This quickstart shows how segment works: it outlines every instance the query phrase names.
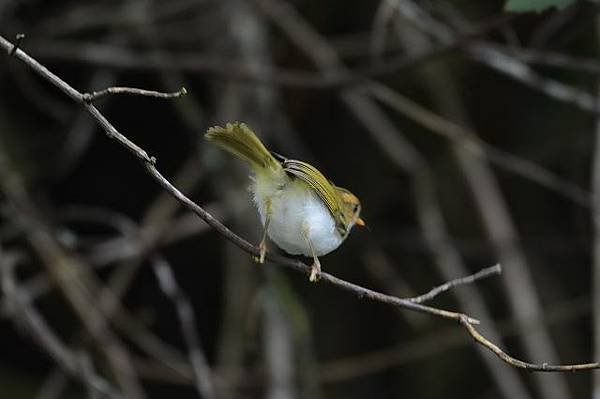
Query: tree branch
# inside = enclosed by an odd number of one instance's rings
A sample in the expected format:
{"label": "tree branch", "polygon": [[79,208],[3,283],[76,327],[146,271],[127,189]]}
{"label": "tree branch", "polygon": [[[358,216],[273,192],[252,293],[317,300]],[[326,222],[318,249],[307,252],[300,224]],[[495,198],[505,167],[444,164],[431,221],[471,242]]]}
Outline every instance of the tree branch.
{"label": "tree branch", "polygon": [[165,99],[180,98],[187,94],[187,90],[183,86],[179,91],[170,93],[154,91],[128,87],[110,87],[98,92],[84,93],[82,98],[86,102],[91,103],[110,95],[121,94],[144,96]]}
{"label": "tree branch", "polygon": [[496,275],[499,275],[503,272],[500,264],[495,265],[481,270],[480,271],[465,277],[454,279],[436,287],[425,294],[409,299],[415,303],[422,303],[430,300],[454,287],[467,284],[470,284],[482,279]]}
{"label": "tree branch", "polygon": [[465,319],[460,321],[463,326],[475,341],[476,342],[496,354],[499,358],[513,367],[525,369],[529,371],[552,372],[571,372],[585,370],[600,369],[600,363],[573,364],[569,365],[552,365],[547,363],[537,364],[525,362],[510,356],[496,345],[484,337],[468,320]]}

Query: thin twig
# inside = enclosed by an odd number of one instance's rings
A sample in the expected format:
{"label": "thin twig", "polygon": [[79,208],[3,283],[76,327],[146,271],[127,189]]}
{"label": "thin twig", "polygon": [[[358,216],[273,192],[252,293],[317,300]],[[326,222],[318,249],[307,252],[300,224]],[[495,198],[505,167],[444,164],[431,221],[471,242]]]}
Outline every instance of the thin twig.
{"label": "thin twig", "polygon": [[[171,184],[155,167],[156,159],[149,156],[147,152],[125,137],[92,105],[85,102],[82,94],[50,71],[20,49],[14,54],[35,72],[53,84],[76,102],[82,104],[103,129],[109,138],[115,139],[122,146],[132,153],[143,165],[150,176],[187,208],[194,212],[220,234],[241,249],[253,255],[259,255],[259,249],[229,229],[200,206],[192,201]],[[516,367],[526,368],[533,371],[573,371],[600,368],[600,363],[558,366],[542,364],[538,365],[522,362],[511,357],[485,338],[472,326],[479,322],[462,313],[453,312],[416,303],[409,300],[383,294],[341,279],[327,273],[322,273],[320,281],[327,283],[350,292],[362,298],[366,298],[374,301],[388,304],[419,312],[458,321],[476,341],[496,354],[505,362]],[[303,263],[283,256],[269,253],[266,259],[308,275],[310,271],[310,267]],[[0,47],[9,50],[13,45],[0,35]]]}
{"label": "thin twig", "polygon": [[484,337],[468,320],[465,319],[460,321],[461,324],[475,341],[491,351],[495,354],[502,360],[512,366],[530,371],[555,372],[571,372],[585,370],[600,369],[600,364],[599,362],[582,364],[560,365],[554,365],[546,363],[538,364],[524,362],[509,355],[493,343]]}
{"label": "thin twig", "polygon": [[179,98],[184,96],[188,93],[184,86],[179,91],[173,92],[161,92],[128,87],[109,87],[109,88],[96,92],[96,91],[89,93],[83,93],[82,97],[85,102],[91,103],[110,95],[121,95],[119,94],[133,95],[151,97],[165,99]]}
{"label": "thin twig", "polygon": [[434,288],[425,294],[408,299],[416,303],[422,303],[430,300],[434,298],[438,295],[449,290],[450,289],[461,285],[470,284],[476,281],[500,274],[503,272],[500,264],[496,264],[496,265],[483,269],[471,275],[465,277],[454,279]]}

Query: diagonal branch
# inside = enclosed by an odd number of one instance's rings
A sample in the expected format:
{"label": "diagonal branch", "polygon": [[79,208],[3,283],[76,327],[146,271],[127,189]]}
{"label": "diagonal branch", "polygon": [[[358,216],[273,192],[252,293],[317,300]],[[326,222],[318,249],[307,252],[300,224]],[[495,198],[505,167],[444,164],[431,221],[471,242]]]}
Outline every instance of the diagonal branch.
{"label": "diagonal branch", "polygon": [[488,349],[498,356],[502,360],[512,366],[530,371],[551,372],[570,372],[586,370],[600,369],[600,364],[599,362],[583,364],[559,365],[552,365],[547,363],[537,364],[522,361],[509,355],[482,335],[467,319],[459,321],[475,341],[479,344]]}
{"label": "diagonal branch", "polygon": [[461,285],[470,284],[482,279],[496,275],[502,274],[502,269],[500,264],[496,264],[496,265],[483,269],[471,275],[449,281],[432,289],[428,292],[419,296],[409,299],[416,303],[422,303],[431,300],[440,294],[449,290],[450,289]]}

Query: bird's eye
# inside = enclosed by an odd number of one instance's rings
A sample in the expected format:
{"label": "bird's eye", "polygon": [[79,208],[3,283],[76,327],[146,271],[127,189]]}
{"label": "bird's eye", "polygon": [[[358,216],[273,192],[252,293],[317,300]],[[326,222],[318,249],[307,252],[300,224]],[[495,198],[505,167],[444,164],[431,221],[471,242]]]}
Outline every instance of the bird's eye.
{"label": "bird's eye", "polygon": [[359,208],[359,206],[360,205],[357,204],[353,205],[353,213],[354,213],[358,212]]}

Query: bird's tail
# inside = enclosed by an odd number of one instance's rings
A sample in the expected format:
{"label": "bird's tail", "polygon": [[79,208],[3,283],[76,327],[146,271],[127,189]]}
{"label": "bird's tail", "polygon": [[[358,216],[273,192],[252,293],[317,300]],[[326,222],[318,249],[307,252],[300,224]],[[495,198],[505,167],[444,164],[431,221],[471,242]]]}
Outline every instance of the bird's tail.
{"label": "bird's tail", "polygon": [[239,158],[247,162],[257,171],[268,169],[275,171],[279,171],[282,167],[281,165],[267,149],[250,128],[245,123],[236,122],[234,123],[227,123],[225,127],[217,126],[210,128],[205,135],[205,138],[210,141]]}

